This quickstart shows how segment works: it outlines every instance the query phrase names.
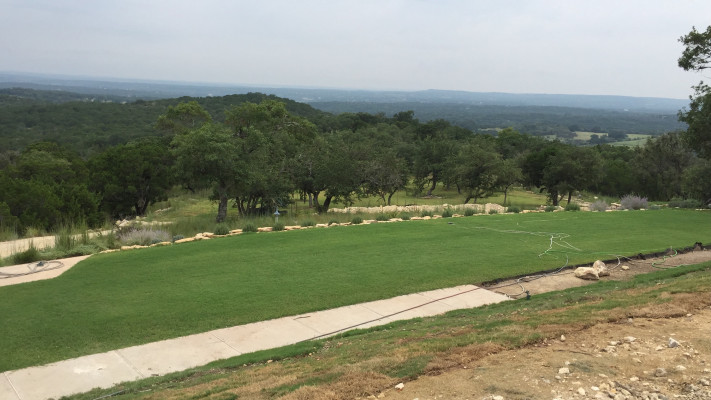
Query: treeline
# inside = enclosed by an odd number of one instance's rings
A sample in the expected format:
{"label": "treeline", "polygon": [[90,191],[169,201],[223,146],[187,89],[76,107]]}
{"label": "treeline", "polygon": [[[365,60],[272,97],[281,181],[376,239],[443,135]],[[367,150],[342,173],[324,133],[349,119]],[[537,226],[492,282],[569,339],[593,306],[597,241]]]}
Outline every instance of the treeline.
{"label": "treeline", "polygon": [[144,214],[150,204],[165,199],[168,190],[178,184],[190,190],[209,188],[218,204],[217,222],[223,221],[230,209],[244,216],[273,212],[275,207],[284,207],[297,193],[318,212],[326,212],[335,200],[348,204],[360,196],[377,196],[386,205],[396,191],[406,189],[423,196],[442,185],[463,193],[468,201],[477,201],[496,192],[506,193],[515,184],[546,192],[552,205],[569,200],[576,191],[587,191],[615,197],[633,193],[663,202],[678,197],[705,203],[711,202],[711,164],[686,146],[678,133],[666,133],[638,148],[609,146],[578,147],[525,134],[508,127],[496,135],[478,134],[441,119],[421,123],[411,111],[401,111],[388,118],[384,114],[346,113],[337,116],[315,113],[313,120],[289,111],[286,103],[262,96],[260,101],[231,104],[222,97],[222,109],[208,108],[193,100],[166,107],[164,113],[151,122],[152,135],[83,155],[70,149],[66,142],[37,142],[21,150],[0,152],[0,225],[22,231],[31,226],[50,229],[68,221],[86,221],[90,226],[100,223],[106,216],[119,217]]}
{"label": "treeline", "polygon": [[610,138],[618,140],[625,140],[627,134],[644,134],[657,135],[686,128],[685,124],[679,122],[675,114],[667,113],[616,111],[601,109],[548,106],[512,106],[409,102],[394,102],[390,103],[372,102],[312,102],[311,105],[321,110],[333,113],[355,112],[380,113],[391,116],[402,110],[413,110],[421,121],[444,119],[455,125],[475,131],[504,127],[512,127],[520,132],[536,136],[555,136],[562,140],[573,138],[576,131],[607,133]]}

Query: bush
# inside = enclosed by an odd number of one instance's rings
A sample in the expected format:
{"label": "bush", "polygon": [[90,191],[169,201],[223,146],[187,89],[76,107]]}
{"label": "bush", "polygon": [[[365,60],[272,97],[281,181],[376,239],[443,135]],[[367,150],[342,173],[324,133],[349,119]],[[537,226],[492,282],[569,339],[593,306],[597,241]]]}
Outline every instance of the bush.
{"label": "bush", "polygon": [[477,210],[473,208],[466,208],[464,212],[464,215],[467,216],[472,216],[476,214],[477,214]]}
{"label": "bush", "polygon": [[520,213],[521,211],[521,209],[519,207],[515,206],[511,206],[509,207],[508,207],[507,211],[513,213]]}
{"label": "bush", "polygon": [[179,240],[184,239],[184,236],[182,235],[174,235],[172,238],[172,242],[178,241]]}
{"label": "bush", "polygon": [[668,207],[674,208],[678,208],[695,209],[703,207],[701,202],[693,199],[688,199],[674,198],[668,202]]}
{"label": "bush", "polygon": [[272,227],[272,231],[283,231],[285,228],[285,224],[281,222],[276,222]]}
{"label": "bush", "polygon": [[420,216],[423,217],[427,217],[427,216],[431,217],[433,216],[433,212],[428,210],[422,210]]}
{"label": "bush", "polygon": [[608,210],[609,206],[605,201],[601,200],[594,201],[596,202],[591,203],[589,207],[590,211],[594,211],[603,212]]}
{"label": "bush", "polygon": [[402,220],[407,221],[411,219],[411,216],[409,214],[405,213],[406,214],[402,214],[400,217]]}
{"label": "bush", "polygon": [[443,210],[441,216],[444,218],[449,218],[453,216],[453,212],[450,208],[446,208],[448,209]]}
{"label": "bush", "polygon": [[646,209],[648,205],[647,198],[645,198],[630,194],[625,196],[621,198],[620,203],[622,208],[628,210],[635,210]]}
{"label": "bush", "polygon": [[215,228],[213,233],[216,235],[227,235],[231,232],[230,231],[229,227],[225,224],[218,224]]}
{"label": "bush", "polygon": [[580,206],[576,203],[568,203],[565,207],[565,211],[580,211]]}
{"label": "bush", "polygon": [[171,237],[168,232],[161,230],[156,230],[141,228],[136,229],[131,229],[123,231],[119,233],[118,240],[125,245],[141,245],[146,246],[157,243],[170,241]]}
{"label": "bush", "polygon": [[251,223],[247,223],[242,227],[242,231],[246,233],[247,232],[258,232],[258,228],[255,224]]}
{"label": "bush", "polygon": [[[300,226],[305,227],[311,227],[316,225],[314,221],[310,220],[308,220],[300,223]],[[331,224],[329,221],[329,225]]]}
{"label": "bush", "polygon": [[11,258],[13,264],[25,264],[34,262],[40,260],[40,251],[31,244],[30,243],[30,247],[26,250],[22,252],[14,254]]}
{"label": "bush", "polygon": [[[329,226],[334,224],[338,224],[341,222],[337,221],[339,220],[333,219],[328,222],[328,224]],[[361,221],[362,223],[362,218]]]}
{"label": "bush", "polygon": [[355,225],[357,224],[361,224],[363,221],[362,217],[358,216],[354,216],[351,221],[351,223]]}
{"label": "bush", "polygon": [[378,214],[375,219],[378,221],[389,221],[390,217],[384,214]]}
{"label": "bush", "polygon": [[494,209],[490,209],[492,210],[489,210],[488,214],[491,215],[498,214],[498,211]]}
{"label": "bush", "polygon": [[546,212],[554,212],[556,209],[556,207],[551,205],[547,206],[546,206],[544,210]]}

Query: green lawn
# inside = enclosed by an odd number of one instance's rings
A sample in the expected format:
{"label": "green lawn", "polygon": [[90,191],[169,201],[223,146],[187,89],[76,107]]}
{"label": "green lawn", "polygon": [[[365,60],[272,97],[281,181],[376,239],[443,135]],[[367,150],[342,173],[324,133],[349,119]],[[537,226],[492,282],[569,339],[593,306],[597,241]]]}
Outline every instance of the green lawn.
{"label": "green lawn", "polygon": [[[691,245],[698,241],[709,243],[711,213],[682,210],[601,213],[574,212],[481,216],[261,234],[252,234],[174,246],[92,256],[56,279],[0,288],[0,333],[3,343],[0,371],[42,364],[62,359],[230,326],[443,287],[480,282],[557,268],[565,263],[567,252],[571,264],[609,258],[614,254],[629,255]],[[551,240],[551,235],[542,232],[560,233],[564,240]]]}

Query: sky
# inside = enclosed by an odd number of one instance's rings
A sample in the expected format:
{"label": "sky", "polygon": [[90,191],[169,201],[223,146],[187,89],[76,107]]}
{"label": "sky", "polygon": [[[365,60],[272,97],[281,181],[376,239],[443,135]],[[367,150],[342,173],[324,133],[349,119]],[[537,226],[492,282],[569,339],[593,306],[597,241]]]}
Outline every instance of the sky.
{"label": "sky", "polygon": [[24,72],[96,77],[252,85],[381,90],[419,90],[432,89],[486,92],[623,95],[628,96],[686,98],[693,92],[691,86],[711,77],[681,70],[676,63],[683,49],[678,40],[695,26],[701,31],[711,24],[711,0],[677,0],[353,0],[0,0],[0,72]]}

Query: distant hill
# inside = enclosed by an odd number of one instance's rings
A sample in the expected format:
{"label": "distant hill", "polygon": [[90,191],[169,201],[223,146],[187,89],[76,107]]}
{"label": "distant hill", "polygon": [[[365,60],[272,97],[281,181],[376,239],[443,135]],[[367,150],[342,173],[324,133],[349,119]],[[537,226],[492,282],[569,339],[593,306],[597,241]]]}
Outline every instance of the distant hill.
{"label": "distant hill", "polygon": [[403,91],[378,91],[308,88],[271,87],[266,86],[228,85],[176,82],[113,80],[105,80],[59,76],[10,73],[0,73],[0,88],[12,88],[17,87],[51,91],[62,90],[76,93],[146,100],[187,96],[197,97],[220,96],[253,92],[270,94],[306,103],[346,102],[385,103],[437,103],[506,106],[549,106],[602,109],[620,111],[662,113],[673,114],[688,104],[688,100],[682,99],[597,95],[522,94],[474,92],[443,90]]}

